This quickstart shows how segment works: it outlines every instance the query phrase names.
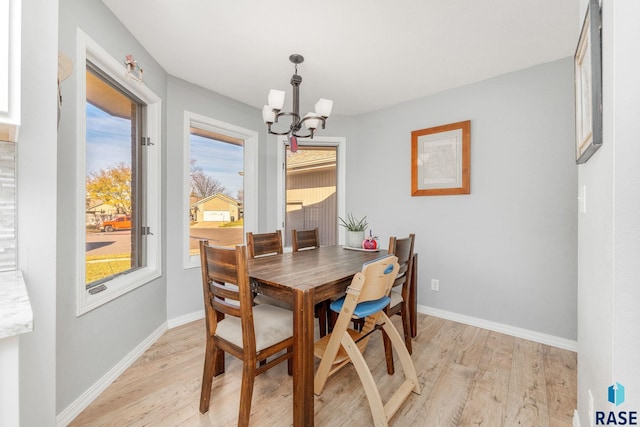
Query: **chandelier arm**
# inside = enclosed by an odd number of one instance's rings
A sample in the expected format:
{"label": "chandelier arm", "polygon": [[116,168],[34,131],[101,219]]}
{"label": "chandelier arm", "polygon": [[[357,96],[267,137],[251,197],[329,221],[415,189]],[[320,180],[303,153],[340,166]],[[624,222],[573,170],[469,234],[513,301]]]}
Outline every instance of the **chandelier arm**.
{"label": "chandelier arm", "polygon": [[305,135],[300,134],[295,131],[292,132],[292,135],[299,138],[313,138],[313,131],[311,130],[309,130],[309,133]]}
{"label": "chandelier arm", "polygon": [[292,132],[291,131],[290,129],[284,132],[277,132],[270,129],[268,131],[269,134],[277,135],[281,136],[288,135]]}
{"label": "chandelier arm", "polygon": [[272,130],[270,125],[268,128],[268,133],[276,135],[287,135],[296,132],[299,128],[300,121],[299,120],[299,115],[293,112],[280,112],[275,115],[274,123],[278,123],[279,117],[284,116],[292,116],[292,122],[288,130],[284,132],[277,132]]}
{"label": "chandelier arm", "polygon": [[292,116],[294,119],[292,123],[292,124],[296,124],[299,123],[300,117],[300,115],[294,112],[280,112],[276,114],[275,121],[273,122],[277,123],[278,122],[278,118],[282,116]]}

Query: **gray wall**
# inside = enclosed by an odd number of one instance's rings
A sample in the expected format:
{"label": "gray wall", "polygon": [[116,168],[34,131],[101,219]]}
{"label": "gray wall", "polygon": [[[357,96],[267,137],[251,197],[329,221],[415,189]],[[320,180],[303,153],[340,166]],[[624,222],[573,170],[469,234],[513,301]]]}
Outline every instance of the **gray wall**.
{"label": "gray wall", "polygon": [[26,427],[55,426],[56,408],[56,290],[56,211],[52,208],[43,213],[43,207],[55,207],[58,191],[56,180],[57,167],[56,106],[57,89],[56,82],[57,64],[58,0],[33,0],[22,2],[22,91],[21,126],[16,147],[18,252],[18,267],[23,272],[34,316],[34,331],[19,336],[20,425]]}
{"label": "gray wall", "polygon": [[[63,104],[58,139],[58,187],[64,190],[58,193],[57,205],[59,218],[57,230],[57,294],[57,412],[62,411],[166,321],[166,280],[164,276],[79,317],[75,316],[77,278],[76,273],[80,260],[76,259],[74,250],[77,233],[85,231],[77,227],[78,222],[74,190],[78,181],[84,181],[84,177],[78,175],[76,164],[76,151],[80,143],[76,138],[76,78],[84,78],[84,64],[75,64],[73,73],[62,85]],[[115,58],[124,60],[126,54],[132,54],[143,67],[145,84],[161,98],[166,99],[166,73],[99,0],[61,0],[60,5],[59,28],[59,50],[71,58],[76,59],[76,27],[80,28]],[[163,128],[162,149],[165,160],[166,140]]]}
{"label": "gray wall", "polygon": [[[347,179],[347,211],[367,216],[371,228],[385,247],[390,235],[416,234],[416,250],[419,254],[418,304],[514,326],[572,340],[576,340],[576,275],[577,207],[576,198],[577,174],[573,151],[573,87],[572,60],[567,58],[434,95],[357,118],[357,144],[349,145]],[[411,197],[410,131],[471,119],[471,195]],[[440,279],[440,292],[430,291],[431,278]]]}
{"label": "gray wall", "polygon": [[[259,170],[264,170],[266,161],[265,148],[265,128],[258,110],[234,100],[201,88],[178,78],[169,77],[167,91],[167,177],[166,198],[168,206],[173,207],[166,210],[166,219],[169,226],[166,234],[167,248],[166,272],[167,276],[167,310],[168,320],[203,310],[201,275],[199,268],[184,269],[183,264],[183,207],[186,202],[184,191],[184,162],[185,144],[183,132],[185,110],[247,129],[260,132],[258,149],[259,161],[254,167]],[[266,191],[266,180],[260,180],[258,205],[263,207]],[[263,230],[267,229],[266,217],[261,215],[258,219],[258,227]]]}

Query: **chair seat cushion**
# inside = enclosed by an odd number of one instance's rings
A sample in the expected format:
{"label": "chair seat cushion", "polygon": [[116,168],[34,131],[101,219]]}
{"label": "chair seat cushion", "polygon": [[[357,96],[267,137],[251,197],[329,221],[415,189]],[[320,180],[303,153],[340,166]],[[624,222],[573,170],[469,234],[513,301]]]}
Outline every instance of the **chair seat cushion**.
{"label": "chair seat cushion", "polygon": [[390,301],[391,299],[390,307],[394,307],[397,305],[401,304],[403,301],[401,290],[399,289],[397,290],[393,289],[390,293]]}
{"label": "chair seat cushion", "polygon": [[[291,311],[267,304],[262,304],[253,307],[253,315],[256,343],[256,350],[260,351],[289,338],[293,336],[293,315]],[[240,318],[229,316],[218,322],[215,334],[221,338],[234,344],[239,347],[243,346],[242,333],[242,328]]]}
{"label": "chair seat cushion", "polygon": [[[357,304],[353,314],[353,316],[357,318],[361,318],[369,316],[378,312],[382,310],[390,303],[391,299],[385,296],[377,300],[361,302],[362,303]],[[344,303],[345,297],[343,297],[331,303],[330,306],[331,310],[338,313],[342,310],[342,307]]]}

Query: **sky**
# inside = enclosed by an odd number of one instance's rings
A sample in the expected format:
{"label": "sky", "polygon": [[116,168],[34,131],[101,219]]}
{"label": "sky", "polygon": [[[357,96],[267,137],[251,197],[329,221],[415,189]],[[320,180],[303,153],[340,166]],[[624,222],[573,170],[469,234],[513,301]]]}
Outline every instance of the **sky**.
{"label": "sky", "polygon": [[196,159],[196,166],[202,168],[203,172],[222,183],[226,188],[231,196],[235,198],[239,190],[243,189],[243,177],[239,174],[243,169],[243,147],[229,143],[215,140],[195,135],[190,135],[190,145],[191,159]]}
{"label": "sky", "polygon": [[87,137],[86,160],[86,171],[87,175],[93,172],[97,172],[102,169],[107,169],[121,162],[131,164],[130,120],[120,118],[112,116],[89,103],[86,103]]}
{"label": "sky", "polygon": [[[120,118],[112,116],[89,103],[86,104],[87,128],[86,170],[87,174],[112,167],[121,162],[131,164],[130,137],[130,120]],[[237,197],[237,192],[243,188],[243,177],[239,174],[243,169],[243,147],[232,144],[194,135],[190,136],[190,146],[191,158],[196,160],[196,165],[202,169],[204,173],[219,181],[225,186],[232,197]]]}

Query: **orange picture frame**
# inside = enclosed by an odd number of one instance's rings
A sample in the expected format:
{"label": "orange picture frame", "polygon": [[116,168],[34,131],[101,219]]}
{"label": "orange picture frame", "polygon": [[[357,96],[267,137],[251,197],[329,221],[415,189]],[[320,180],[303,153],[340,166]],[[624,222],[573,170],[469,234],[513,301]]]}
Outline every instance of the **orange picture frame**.
{"label": "orange picture frame", "polygon": [[413,131],[411,133],[411,196],[418,196],[457,195],[470,194],[470,120]]}

